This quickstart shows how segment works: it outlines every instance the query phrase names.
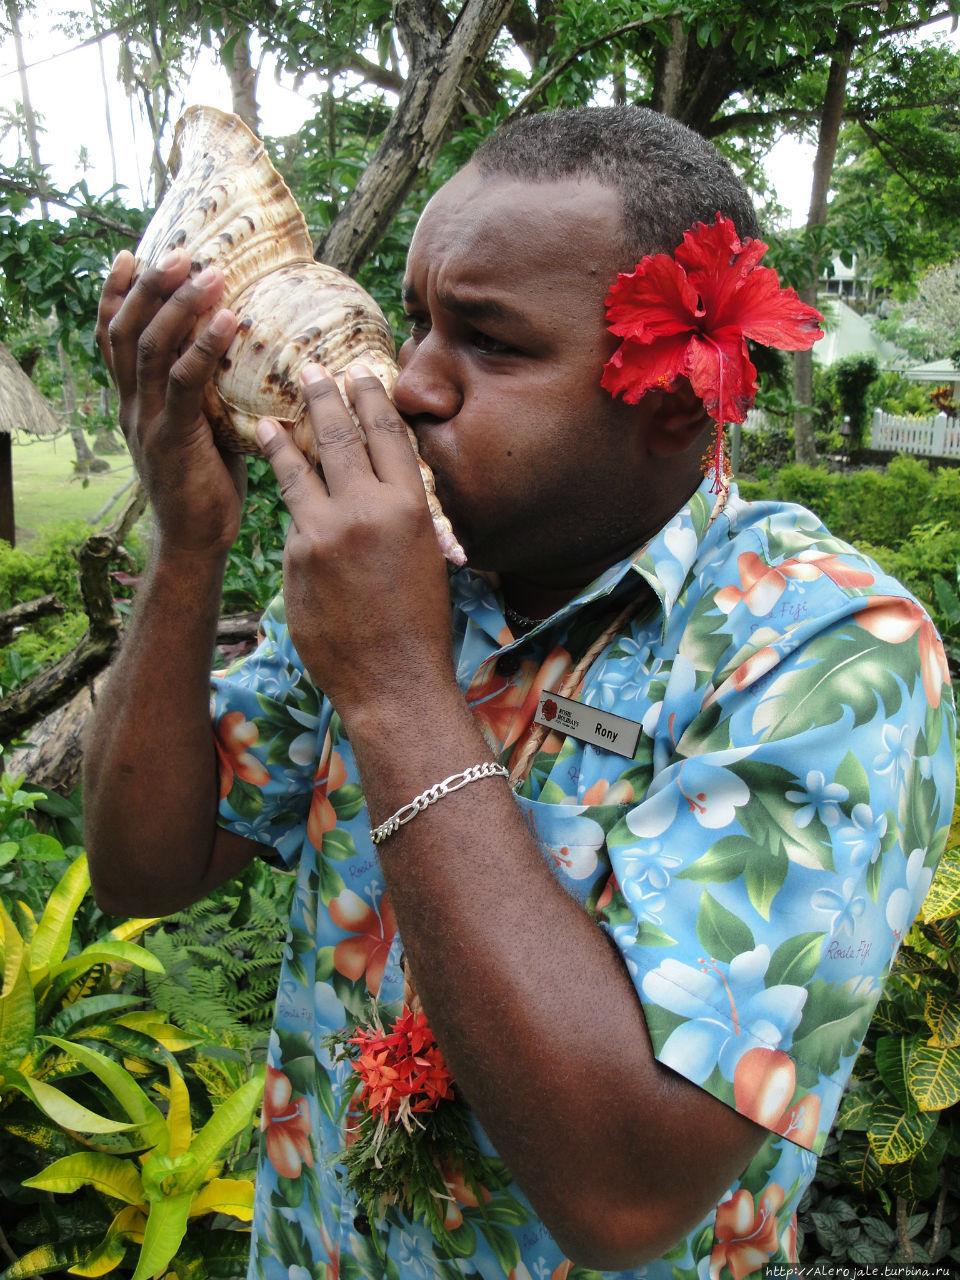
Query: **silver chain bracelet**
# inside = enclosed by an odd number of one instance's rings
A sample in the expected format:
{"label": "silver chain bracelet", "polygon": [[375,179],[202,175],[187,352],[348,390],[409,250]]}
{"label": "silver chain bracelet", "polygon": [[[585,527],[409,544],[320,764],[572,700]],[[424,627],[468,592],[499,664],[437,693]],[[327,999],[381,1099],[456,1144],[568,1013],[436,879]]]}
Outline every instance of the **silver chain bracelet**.
{"label": "silver chain bracelet", "polygon": [[461,772],[453,774],[424,791],[382,823],[370,831],[372,842],[377,845],[426,808],[450,793],[472,782],[488,777],[501,776],[507,778],[509,774],[507,768],[498,763],[485,762],[470,767]]}

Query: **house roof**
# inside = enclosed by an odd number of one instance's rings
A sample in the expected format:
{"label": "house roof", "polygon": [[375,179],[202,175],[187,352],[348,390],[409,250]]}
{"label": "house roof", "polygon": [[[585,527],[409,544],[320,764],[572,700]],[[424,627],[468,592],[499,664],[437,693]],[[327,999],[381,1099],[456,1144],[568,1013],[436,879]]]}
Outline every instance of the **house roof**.
{"label": "house roof", "polygon": [[912,381],[944,384],[960,381],[960,372],[949,358],[935,361],[917,364],[899,370],[902,376]]}
{"label": "house roof", "polygon": [[821,296],[818,300],[818,305],[825,318],[825,336],[813,346],[813,356],[820,364],[829,365],[848,355],[862,354],[875,356],[881,369],[889,369],[900,366],[909,358],[905,352],[892,343],[880,338],[876,333],[869,318],[861,315],[836,296]]}
{"label": "house roof", "polygon": [[29,379],[9,350],[0,342],[0,433],[9,434],[21,431],[38,436],[56,435],[62,431],[62,425],[50,404]]}

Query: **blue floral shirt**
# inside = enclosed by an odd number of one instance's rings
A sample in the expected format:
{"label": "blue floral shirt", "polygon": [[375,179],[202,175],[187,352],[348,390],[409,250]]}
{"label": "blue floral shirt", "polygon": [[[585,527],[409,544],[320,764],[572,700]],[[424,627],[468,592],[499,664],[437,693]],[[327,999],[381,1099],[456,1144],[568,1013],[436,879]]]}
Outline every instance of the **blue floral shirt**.
{"label": "blue floral shirt", "polygon": [[[626,1274],[657,1280],[740,1280],[795,1257],[795,1208],[809,1181],[898,945],[921,904],[945,841],[953,802],[955,717],[943,650],[930,620],[906,590],[799,507],[742,502],[734,488],[719,514],[705,484],[657,536],[524,637],[512,636],[497,592],[466,569],[451,576],[459,682],[502,761],[514,766],[535,734],[543,736],[516,796],[561,883],[609,930],[629,967],[659,1060],[764,1127],[769,1135],[748,1168],[700,1224],[658,1261]],[[337,716],[302,670],[277,600],[266,613],[260,648],[214,686],[213,710],[221,759],[222,823],[272,848],[298,876],[269,1055],[250,1277],[268,1280],[481,1277],[485,1280],[584,1280],[584,1270],[566,1261],[507,1172],[482,1197],[451,1180],[447,1249],[393,1208],[371,1223],[345,1191],[337,1162],[343,1143],[340,1096],[352,1090],[349,1067],[330,1058],[325,1035],[368,1018],[373,996],[389,1008],[401,1001],[400,940],[373,846],[354,758]],[[640,726],[630,757],[557,730],[556,694],[563,687],[569,698]],[[575,671],[585,653],[607,634],[583,675]]]}

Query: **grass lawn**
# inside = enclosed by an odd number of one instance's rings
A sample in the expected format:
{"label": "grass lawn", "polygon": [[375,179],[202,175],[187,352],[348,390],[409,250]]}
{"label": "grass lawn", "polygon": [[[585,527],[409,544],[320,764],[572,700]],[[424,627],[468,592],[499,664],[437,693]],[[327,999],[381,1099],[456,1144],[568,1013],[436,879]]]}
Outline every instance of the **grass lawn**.
{"label": "grass lawn", "polygon": [[[12,464],[17,545],[27,548],[31,539],[38,531],[78,520],[91,520],[133,476],[132,463],[126,451],[106,457],[110,469],[85,478],[77,476],[74,469],[76,456],[71,437],[65,434],[54,439],[33,440],[25,437],[22,443],[14,442]],[[117,512],[114,506],[95,525],[106,524]]]}

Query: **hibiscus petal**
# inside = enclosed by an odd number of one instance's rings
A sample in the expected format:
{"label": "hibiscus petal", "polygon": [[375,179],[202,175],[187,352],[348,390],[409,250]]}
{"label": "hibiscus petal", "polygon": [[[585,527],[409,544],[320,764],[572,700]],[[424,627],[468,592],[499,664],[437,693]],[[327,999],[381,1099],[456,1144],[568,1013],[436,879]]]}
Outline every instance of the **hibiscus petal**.
{"label": "hibiscus petal", "polygon": [[743,422],[756,396],[756,370],[749,358],[746,346],[739,330],[731,328],[711,332],[709,339],[693,338],[689,344],[688,357],[688,377],[695,392],[702,400],[705,410],[720,423]]}
{"label": "hibiscus petal", "polygon": [[793,288],[781,288],[775,270],[760,267],[754,270],[744,279],[731,297],[709,313],[711,325],[738,325],[745,335],[762,344],[785,350],[808,349],[823,335],[820,312],[803,302]]}
{"label": "hibiscus petal", "polygon": [[647,391],[653,389],[670,390],[677,378],[685,373],[686,355],[691,339],[688,331],[671,337],[663,337],[645,346],[628,339],[624,341],[604,367],[601,385],[615,396],[622,393],[625,403],[636,404]]}
{"label": "hibiscus petal", "polygon": [[670,255],[658,254],[643,259],[632,273],[621,273],[607,295],[607,323],[612,333],[644,343],[690,331],[697,327],[699,311],[698,293],[689,283],[683,270]]}
{"label": "hibiscus petal", "polygon": [[685,233],[683,242],[673,255],[686,272],[690,282],[703,299],[708,318],[719,309],[723,309],[728,301],[736,292],[742,281],[754,268],[767,249],[767,245],[760,240],[750,239],[740,241],[733,222],[718,213],[714,224],[699,223]]}

